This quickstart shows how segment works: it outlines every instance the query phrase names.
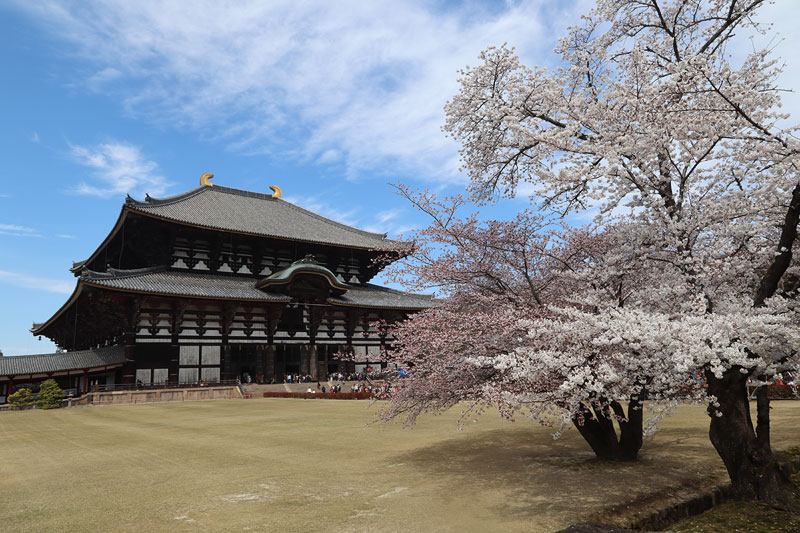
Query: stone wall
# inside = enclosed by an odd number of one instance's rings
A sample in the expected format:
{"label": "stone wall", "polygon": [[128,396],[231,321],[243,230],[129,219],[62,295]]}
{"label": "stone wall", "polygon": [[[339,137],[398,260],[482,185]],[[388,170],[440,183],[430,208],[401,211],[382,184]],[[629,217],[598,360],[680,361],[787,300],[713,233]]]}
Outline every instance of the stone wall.
{"label": "stone wall", "polygon": [[94,392],[88,394],[88,403],[96,405],[131,404],[160,402],[226,399],[235,399],[242,398],[236,386],[227,386],[225,387],[207,387],[176,389],[165,389],[122,391]]}

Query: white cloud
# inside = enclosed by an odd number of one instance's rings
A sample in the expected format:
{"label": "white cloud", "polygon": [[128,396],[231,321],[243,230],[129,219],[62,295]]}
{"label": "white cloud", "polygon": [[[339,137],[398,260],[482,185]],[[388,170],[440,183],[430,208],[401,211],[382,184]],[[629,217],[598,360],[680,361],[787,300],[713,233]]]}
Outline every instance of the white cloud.
{"label": "white cloud", "polygon": [[318,158],[318,162],[325,164],[334,162],[341,159],[341,155],[338,150],[330,149],[323,152]]}
{"label": "white cloud", "polygon": [[86,80],[88,87],[97,90],[102,90],[106,84],[119,79],[123,77],[123,73],[112,67],[106,67],[92,75]]}
{"label": "white cloud", "polygon": [[310,2],[253,0],[231,3],[208,0],[194,3],[114,0],[88,3],[53,0],[37,2],[18,0],[16,5],[42,23],[50,33],[68,41],[90,65],[91,74],[81,81],[85,87],[120,97],[130,114],[156,122],[182,126],[244,152],[281,152],[304,160],[343,165],[349,177],[361,177],[367,168],[371,173],[424,175],[442,182],[460,182],[456,146],[441,133],[444,104],[457,90],[457,70],[475,60],[480,50],[491,44],[513,43],[529,63],[551,63],[555,38],[588,7],[588,0],[557,1],[546,0],[500,3],[429,4],[422,2]]}
{"label": "white cloud", "polygon": [[42,237],[38,230],[29,227],[12,224],[0,224],[0,235],[6,235],[22,237]]}
{"label": "white cloud", "polygon": [[396,219],[404,210],[397,208],[395,209],[391,209],[380,212],[375,215],[376,220],[380,223],[385,223],[393,219]]}
{"label": "white cloud", "polygon": [[30,137],[31,142],[35,143],[39,143],[40,141],[40,136],[39,138],[38,132],[34,131],[32,135]]}
{"label": "white cloud", "polygon": [[67,234],[58,234],[56,235],[58,238],[67,239],[75,239],[76,237],[75,235]]}
{"label": "white cloud", "polygon": [[15,286],[25,288],[36,289],[63,294],[71,294],[74,288],[74,282],[42,278],[1,270],[0,271],[0,282],[6,283]]}
{"label": "white cloud", "polygon": [[166,180],[159,172],[157,163],[146,158],[136,146],[125,143],[108,143],[89,147],[71,145],[71,156],[80,164],[92,169],[92,182],[81,182],[73,191],[79,194],[93,195],[105,197],[126,193],[134,195],[148,193],[155,195],[162,194],[170,184]]}

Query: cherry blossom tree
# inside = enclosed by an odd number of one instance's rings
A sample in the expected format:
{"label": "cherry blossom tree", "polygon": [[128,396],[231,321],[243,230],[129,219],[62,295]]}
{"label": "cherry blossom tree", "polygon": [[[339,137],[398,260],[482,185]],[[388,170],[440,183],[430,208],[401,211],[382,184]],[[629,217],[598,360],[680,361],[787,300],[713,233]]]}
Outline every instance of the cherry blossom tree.
{"label": "cherry blossom tree", "polygon": [[643,405],[650,395],[663,401],[699,397],[699,382],[685,372],[681,383],[659,380],[658,376],[675,374],[664,367],[672,363],[662,355],[669,346],[650,349],[597,340],[606,337],[613,339],[622,334],[633,340],[647,315],[625,308],[642,288],[652,286],[652,272],[634,268],[621,243],[629,241],[630,226],[622,225],[601,231],[556,226],[540,215],[525,211],[506,221],[481,221],[476,214],[460,218],[457,211],[466,203],[462,197],[439,200],[429,193],[416,194],[401,185],[398,191],[431,219],[431,225],[412,234],[415,250],[387,270],[410,289],[437,289],[444,297],[438,306],[415,316],[394,328],[394,349],[387,354],[387,361],[409,370],[409,377],[396,378],[382,414],[387,419],[402,417],[411,424],[423,412],[442,412],[463,401],[465,418],[492,405],[508,420],[520,414],[547,425],[558,424],[557,434],[571,421],[600,459],[635,460],[643,442]]}
{"label": "cherry blossom tree", "polygon": [[[762,500],[779,507],[797,507],[793,486],[776,464],[770,445],[769,401],[764,388],[758,390],[756,424],[751,418],[746,389],[748,378],[764,384],[781,371],[797,367],[797,260],[797,229],[800,218],[800,186],[796,130],[779,111],[780,91],[776,83],[781,67],[766,50],[755,50],[740,58],[728,53],[736,33],[765,31],[753,18],[764,0],[599,0],[596,7],[560,41],[561,66],[551,70],[523,65],[510,47],[487,48],[477,66],[463,70],[460,91],[447,106],[446,131],[462,144],[461,155],[477,199],[514,194],[520,180],[535,184],[535,205],[565,214],[579,210],[596,209],[599,224],[627,223],[632,230],[619,250],[630,257],[628,266],[650,280],[633,292],[624,310],[597,302],[594,290],[587,293],[583,308],[573,306],[530,324],[529,334],[540,341],[495,355],[491,368],[510,369],[518,375],[537,375],[529,366],[595,349],[598,354],[639,353],[658,373],[659,383],[648,385],[650,395],[667,398],[687,385],[687,375],[703,372],[710,404],[710,438],[728,470],[736,497]],[[638,370],[619,364],[592,380],[602,387]]]}

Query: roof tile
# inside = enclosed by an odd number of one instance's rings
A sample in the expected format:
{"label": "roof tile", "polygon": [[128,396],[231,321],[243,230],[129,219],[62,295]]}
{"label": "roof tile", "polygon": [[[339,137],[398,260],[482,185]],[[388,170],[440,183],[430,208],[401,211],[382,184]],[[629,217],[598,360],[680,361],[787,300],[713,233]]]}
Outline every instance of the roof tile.
{"label": "roof tile", "polygon": [[125,355],[124,346],[112,346],[102,348],[62,353],[18,356],[10,356],[0,357],[0,376],[23,375],[85,369],[124,363],[128,361]]}
{"label": "roof tile", "polygon": [[125,202],[129,210],[180,222],[210,228],[320,244],[329,244],[362,249],[374,249],[393,241],[387,239],[385,234],[367,232],[332,220],[270,195],[213,185],[200,187],[172,197],[160,199],[148,198],[144,203],[130,198]]}
{"label": "roof tile", "polygon": [[[140,292],[204,298],[214,298],[238,300],[273,301],[287,301],[287,295],[270,293],[256,288],[258,281],[252,278],[203,273],[168,270],[164,267],[122,271],[111,268],[106,274],[86,270],[82,273],[81,280],[92,284],[115,289]],[[349,284],[345,294],[327,299],[330,304],[363,307],[410,309],[424,309],[434,305],[432,296],[407,293],[372,284]]]}

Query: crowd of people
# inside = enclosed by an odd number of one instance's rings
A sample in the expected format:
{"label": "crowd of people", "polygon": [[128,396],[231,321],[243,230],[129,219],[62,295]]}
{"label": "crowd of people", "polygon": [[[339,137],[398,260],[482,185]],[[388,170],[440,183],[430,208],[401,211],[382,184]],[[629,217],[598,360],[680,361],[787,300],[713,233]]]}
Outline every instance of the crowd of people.
{"label": "crowd of people", "polygon": [[342,393],[342,384],[333,384],[329,388],[317,382],[316,391],[310,387],[305,391],[308,393],[317,393],[317,392],[325,394],[326,393]]}
{"label": "crowd of people", "polygon": [[[343,372],[334,372],[328,374],[328,381],[362,381],[368,378],[368,372],[341,373]],[[370,373],[369,377],[373,377]]]}
{"label": "crowd of people", "polygon": [[351,392],[366,392],[375,394],[379,394],[388,393],[391,389],[390,384],[374,384],[356,383],[351,388]]}
{"label": "crowd of people", "polygon": [[288,374],[284,379],[284,383],[311,383],[313,380],[311,375],[292,374]]}
{"label": "crowd of people", "polygon": [[[377,394],[390,392],[391,388],[389,384],[372,384],[359,382],[351,385],[349,392],[362,393],[370,393]],[[329,388],[317,381],[316,390],[310,386],[306,390],[307,393],[342,393],[342,383],[331,385]]]}
{"label": "crowd of people", "polygon": [[[407,377],[405,372],[393,370],[376,370],[368,366],[365,371],[359,372],[332,372],[327,375],[327,381],[350,382],[354,382],[383,380],[391,375],[397,375],[401,377]],[[246,384],[256,383],[260,384],[271,383],[271,384],[280,383],[280,377],[277,382],[274,377],[267,381],[264,375],[260,373],[255,376],[244,370],[241,377],[241,383]],[[283,378],[283,383],[287,384],[308,383],[312,383],[316,381],[310,374],[290,373]],[[351,392],[366,392],[361,390]],[[316,389],[320,389],[319,383]],[[340,390],[330,392],[342,392]]]}

